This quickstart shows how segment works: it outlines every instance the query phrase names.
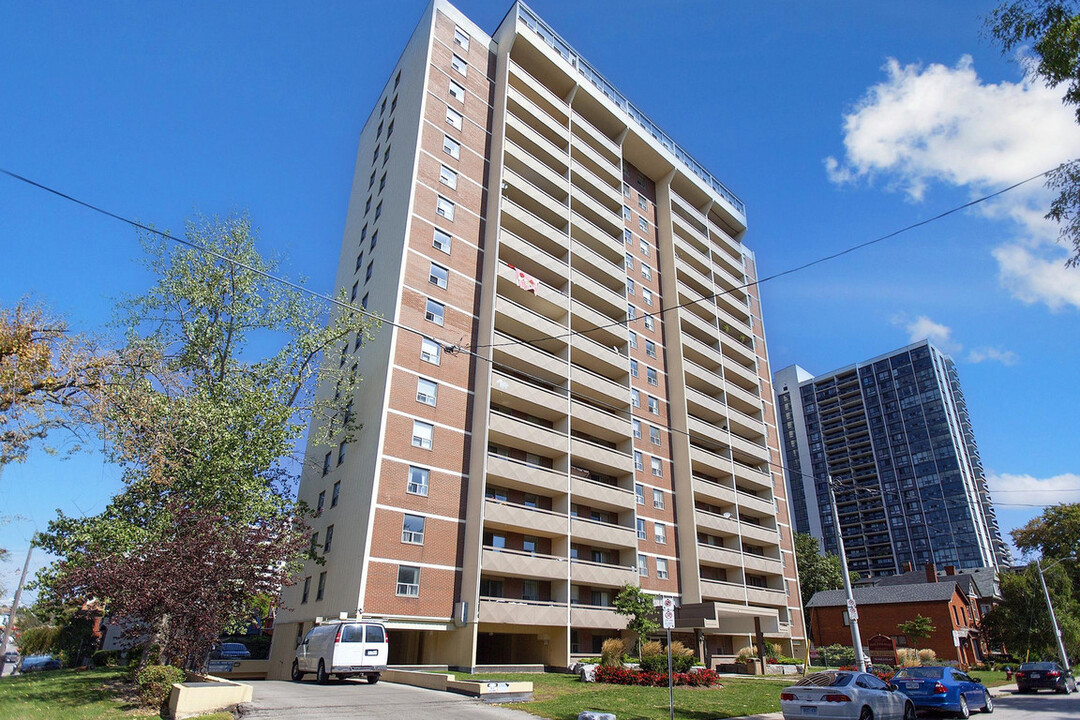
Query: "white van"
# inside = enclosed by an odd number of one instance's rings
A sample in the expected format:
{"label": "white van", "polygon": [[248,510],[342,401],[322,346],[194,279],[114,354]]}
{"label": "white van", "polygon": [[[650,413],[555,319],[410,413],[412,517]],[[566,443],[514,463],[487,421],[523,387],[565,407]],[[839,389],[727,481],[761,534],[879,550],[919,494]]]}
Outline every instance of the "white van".
{"label": "white van", "polygon": [[375,684],[387,666],[388,650],[388,638],[384,626],[378,623],[362,621],[337,621],[318,625],[308,632],[303,641],[297,648],[291,671],[292,681],[300,682],[305,674],[314,673],[319,684],[325,684],[332,674],[339,679],[366,674],[368,683]]}

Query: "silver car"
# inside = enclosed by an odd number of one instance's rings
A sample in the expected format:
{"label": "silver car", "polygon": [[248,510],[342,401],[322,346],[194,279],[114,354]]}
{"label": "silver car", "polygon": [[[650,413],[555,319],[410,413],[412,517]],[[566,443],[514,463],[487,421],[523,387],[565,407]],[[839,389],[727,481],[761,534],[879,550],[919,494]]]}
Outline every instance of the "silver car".
{"label": "silver car", "polygon": [[826,671],[811,674],[795,685],[785,688],[781,693],[781,707],[785,720],[916,720],[916,710],[911,700],[892,685],[888,684],[871,674],[853,671]]}

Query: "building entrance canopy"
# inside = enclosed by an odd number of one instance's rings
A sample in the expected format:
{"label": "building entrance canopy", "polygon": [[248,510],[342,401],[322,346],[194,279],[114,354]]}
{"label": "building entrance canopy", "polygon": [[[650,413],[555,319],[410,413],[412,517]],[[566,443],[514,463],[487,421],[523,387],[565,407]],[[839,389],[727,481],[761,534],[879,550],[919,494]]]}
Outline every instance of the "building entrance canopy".
{"label": "building entrance canopy", "polygon": [[760,630],[764,633],[780,633],[778,611],[773,608],[751,607],[718,602],[703,602],[705,603],[684,604],[677,609],[676,629],[720,630],[727,634],[755,634],[755,619],[760,620]]}

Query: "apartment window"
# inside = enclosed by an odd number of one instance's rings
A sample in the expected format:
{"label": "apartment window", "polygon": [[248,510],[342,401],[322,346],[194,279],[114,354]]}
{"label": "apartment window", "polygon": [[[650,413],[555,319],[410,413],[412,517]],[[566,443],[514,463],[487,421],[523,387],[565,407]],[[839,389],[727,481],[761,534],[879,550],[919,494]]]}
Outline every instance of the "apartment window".
{"label": "apartment window", "polygon": [[418,597],[419,592],[420,572],[420,567],[399,566],[397,581],[396,594],[400,596],[414,597]]}
{"label": "apartment window", "polygon": [[629,253],[625,253],[625,268],[628,270],[634,270],[634,257]]}
{"label": "apartment window", "polygon": [[[376,207],[374,216],[374,220],[377,220],[381,215],[382,207],[383,205],[381,201]],[[373,239],[375,236],[373,233]]]}
{"label": "apartment window", "polygon": [[639,209],[647,209],[647,201],[643,194],[639,193],[637,198]]}
{"label": "apartment window", "polygon": [[311,577],[305,577],[303,587],[302,593],[301,604],[305,604],[308,602],[310,590],[311,582]]}
{"label": "apartment window", "polygon": [[632,321],[636,319],[636,308],[632,305],[628,305],[627,313],[628,315],[628,321]]}
{"label": "apartment window", "polygon": [[641,424],[640,420],[634,419],[632,421],[633,437],[640,439],[642,436],[642,431]]}
{"label": "apartment window", "polygon": [[652,271],[651,267],[642,262],[641,271],[642,269],[642,275],[643,279],[648,280],[652,279]]}
{"label": "apartment window", "polygon": [[[365,284],[370,280],[373,275],[374,259],[368,263],[365,273]],[[373,241],[375,237],[373,234]]]}
{"label": "apartment window", "polygon": [[659,544],[666,544],[666,526],[662,523],[656,522],[654,525],[654,533],[655,541]]}
{"label": "apartment window", "polygon": [[[378,241],[378,232],[377,230],[373,232],[370,243],[370,250],[374,250],[376,248]],[[380,205],[381,208],[381,202]]]}
{"label": "apartment window", "polygon": [[468,63],[465,60],[456,54],[453,54],[452,59],[452,68],[464,76],[467,74]]}
{"label": "apartment window", "polygon": [[455,27],[454,38],[454,43],[466,51],[469,49],[470,36],[459,28]]}
{"label": "apartment window", "polygon": [[454,221],[455,206],[453,202],[440,195],[437,199],[436,213],[450,221]]}
{"label": "apartment window", "polygon": [[424,449],[432,450],[434,425],[417,420],[413,421],[412,446]]}
{"label": "apartment window", "polygon": [[446,123],[458,130],[462,130],[463,124],[463,115],[449,107],[447,107],[445,117]]}
{"label": "apartment window", "polygon": [[457,101],[464,103],[465,99],[465,91],[464,87],[455,82],[451,81],[449,83],[449,95]]}
{"label": "apartment window", "polygon": [[370,211],[371,206],[372,202],[372,197],[369,196],[366,201],[365,206],[365,214]]}
{"label": "apartment window", "polygon": [[664,558],[656,558],[656,577],[659,579],[667,579],[668,575],[668,571],[667,560]]}
{"label": "apartment window", "polygon": [[645,500],[644,486],[639,483],[635,483],[635,496],[637,504],[644,504]]}
{"label": "apartment window", "polygon": [[425,319],[441,326],[444,322],[444,314],[445,310],[444,305],[428,298],[426,305]]}
{"label": "apartment window", "polygon": [[654,316],[650,315],[646,315],[644,318],[644,325],[646,329],[651,331],[654,330],[655,325],[655,321]]}
{"label": "apartment window", "polygon": [[381,176],[379,184],[379,193],[381,193],[385,187],[386,183],[386,173],[385,173]]}
{"label": "apartment window", "polygon": [[457,185],[458,173],[444,165],[440,168],[440,182],[452,189],[457,189]]}
{"label": "apartment window", "polygon": [[362,250],[357,256],[356,263],[354,270],[355,273],[362,267],[364,254]]}
{"label": "apartment window", "polygon": [[636,470],[642,471],[644,467],[643,460],[643,456],[641,452],[635,450],[633,454],[634,458],[634,464]]}
{"label": "apartment window", "polygon": [[391,153],[391,148],[389,144],[383,154],[382,163],[384,167],[389,158]]}
{"label": "apartment window", "polygon": [[624,182],[623,185],[623,192],[624,196],[628,198],[631,197],[631,188],[629,184]]}
{"label": "apartment window", "polygon": [[369,298],[369,294],[365,294],[362,299],[361,302],[361,307],[366,310],[368,308]]}
{"label": "apartment window", "polygon": [[630,220],[632,217],[632,213],[630,207],[624,205],[623,210],[623,214],[624,220]]}
{"label": "apartment window", "polygon": [[[644,217],[639,217],[638,220],[639,229],[643,232],[647,232],[648,228],[648,223]],[[643,254],[648,254],[648,247],[643,240],[641,247]]]}
{"label": "apartment window", "polygon": [[398,96],[397,98],[396,94],[391,102],[390,110],[391,114],[396,108],[398,100]]}
{"label": "apartment window", "polygon": [[656,342],[649,340],[645,340],[645,350],[648,357],[656,358],[657,356]]}
{"label": "apartment window", "polygon": [[522,546],[523,551],[531,554],[535,554],[538,552],[539,544],[539,537],[527,535],[523,537]]}
{"label": "apartment window", "polygon": [[346,456],[346,449],[347,445],[345,441],[339,443],[337,459],[337,465],[341,466]]}
{"label": "apartment window", "polygon": [[631,371],[631,375],[635,378],[639,376],[639,364],[637,360],[631,359],[630,364]]}
{"label": "apartment window", "polygon": [[629,331],[629,347],[635,350],[638,346],[638,340],[637,333],[633,331]]}
{"label": "apartment window", "polygon": [[646,368],[647,374],[647,380],[648,384],[656,386],[658,383],[658,373],[656,369],[649,367]]}
{"label": "apartment window", "polygon": [[[664,509],[665,506],[664,495],[663,491],[659,489],[653,489],[653,505],[655,509]],[[659,458],[653,458],[653,462],[654,474],[659,474],[658,470],[660,465],[660,462]]]}
{"label": "apartment window", "polygon": [[373,169],[369,178],[369,182],[368,189],[370,190],[374,185],[375,179],[378,171]]}
{"label": "apartment window", "polygon": [[656,445],[660,445],[661,439],[660,428],[654,426],[650,426],[650,440],[652,444]]}
{"label": "apartment window", "polygon": [[457,160],[460,156],[460,148],[461,146],[459,142],[448,136],[444,136],[443,149],[444,152]]}
{"label": "apartment window", "polygon": [[331,464],[331,453],[327,452],[324,457],[324,461],[323,465],[322,474],[324,476],[328,474],[330,470]]}
{"label": "apartment window", "polygon": [[421,403],[426,405],[435,406],[437,401],[437,396],[438,386],[436,382],[427,379],[418,377],[416,400]]}
{"label": "apartment window", "polygon": [[365,224],[361,231],[359,240],[359,244],[363,244],[366,238],[367,229],[367,225]]}
{"label": "apartment window", "polygon": [[389,140],[393,133],[394,127],[394,122],[392,119],[387,128],[387,139]]}
{"label": "apartment window", "polygon": [[[651,457],[651,471],[653,476],[662,476],[662,462],[660,458],[656,457]],[[654,491],[654,507],[656,502],[656,496],[658,491]],[[661,504],[663,501],[661,495]]]}
{"label": "apartment window", "polygon": [[409,544],[423,544],[424,538],[425,519],[421,516],[404,514],[401,542]]}
{"label": "apartment window", "polygon": [[[371,160],[373,166],[377,162],[379,154],[381,150],[381,146],[376,146],[373,151],[372,162]],[[373,173],[374,175],[374,170]]]}
{"label": "apartment window", "polygon": [[385,97],[382,101],[380,108],[380,115],[381,115],[385,112],[386,108],[387,100]]}
{"label": "apartment window", "polygon": [[659,414],[659,400],[652,396],[648,396],[648,411],[654,414]]}
{"label": "apartment window", "polygon": [[630,229],[624,229],[624,244],[629,245],[633,243],[633,237],[632,233]]}
{"label": "apartment window", "polygon": [[652,291],[648,289],[643,287],[641,295],[643,303],[650,306],[653,304],[653,298]]}
{"label": "apartment window", "polygon": [[400,70],[396,73],[394,83],[394,87],[395,91],[398,88],[401,78],[402,71]]}
{"label": "apartment window", "polygon": [[323,511],[325,503],[326,491],[321,491],[318,496],[317,505],[317,514],[319,514]]}
{"label": "apartment window", "polygon": [[539,600],[539,581],[535,580],[523,580],[522,585],[522,600],[529,601],[535,601]]}
{"label": "apartment window", "polygon": [[628,295],[635,295],[635,283],[633,279],[627,278],[626,283],[626,291]]}
{"label": "apartment window", "polygon": [[350,301],[354,303],[357,298],[359,286],[359,281],[356,281],[352,287],[350,295]]}
{"label": "apartment window", "polygon": [[334,532],[334,525],[330,525],[327,527],[323,550],[325,554],[331,551],[332,544]]}
{"label": "apartment window", "polygon": [[631,397],[632,407],[636,408],[640,408],[640,395],[639,391],[635,389],[631,389]]}
{"label": "apartment window", "polygon": [[434,230],[433,243],[433,247],[445,253],[449,254],[451,250],[451,244],[452,236],[444,231],[437,228]]}
{"label": "apartment window", "polygon": [[430,263],[429,276],[429,282],[436,285],[441,288],[446,289],[448,282],[448,269],[433,262]]}
{"label": "apartment window", "polygon": [[[380,121],[380,122],[377,128],[377,132],[376,134],[377,138],[380,137],[383,129],[383,122]],[[374,172],[373,175],[374,177]]]}
{"label": "apartment window", "polygon": [[341,483],[342,482],[338,481],[334,483],[332,490],[331,505],[331,509],[337,506],[339,501],[340,495]]}
{"label": "apartment window", "polygon": [[406,491],[408,493],[427,497],[428,493],[430,474],[428,469],[410,466]]}
{"label": "apartment window", "polygon": [[319,576],[316,597],[316,601],[320,601],[324,598],[327,572],[322,572]]}
{"label": "apartment window", "polygon": [[636,523],[637,538],[643,540],[647,539],[647,534],[645,522],[645,519],[641,518],[637,518]]}
{"label": "apartment window", "polygon": [[426,338],[422,338],[420,356],[423,361],[438,365],[440,364],[441,346],[433,340]]}
{"label": "apartment window", "polygon": [[647,559],[644,554],[638,554],[638,572],[641,577],[648,577],[648,572]]}

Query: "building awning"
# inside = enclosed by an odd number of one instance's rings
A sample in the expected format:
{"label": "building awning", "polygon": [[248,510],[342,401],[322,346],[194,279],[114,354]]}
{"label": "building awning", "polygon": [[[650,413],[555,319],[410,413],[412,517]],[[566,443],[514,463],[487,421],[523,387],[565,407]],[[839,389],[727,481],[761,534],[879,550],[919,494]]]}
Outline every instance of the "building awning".
{"label": "building awning", "polygon": [[420,630],[443,631],[455,630],[455,626],[451,623],[428,622],[390,619],[382,619],[375,617],[367,617],[364,619],[382,623],[387,630]]}
{"label": "building awning", "polygon": [[703,603],[683,604],[676,610],[676,629],[687,629],[718,630],[726,634],[751,634],[755,632],[755,618],[760,620],[761,632],[766,633],[780,633],[778,609],[731,604],[720,602],[705,602]]}

